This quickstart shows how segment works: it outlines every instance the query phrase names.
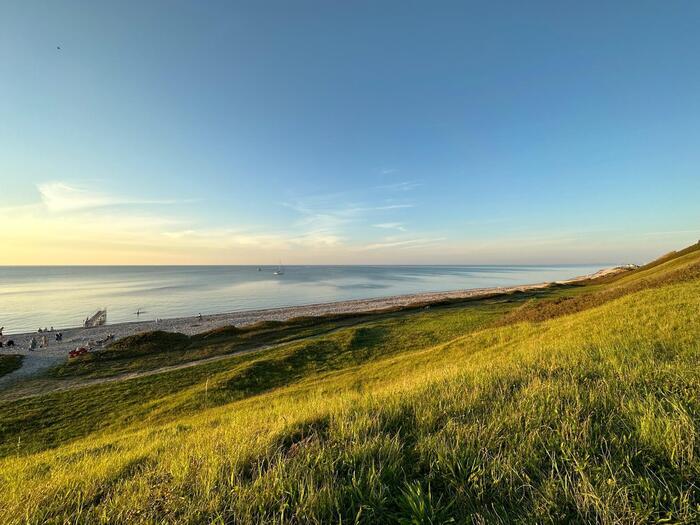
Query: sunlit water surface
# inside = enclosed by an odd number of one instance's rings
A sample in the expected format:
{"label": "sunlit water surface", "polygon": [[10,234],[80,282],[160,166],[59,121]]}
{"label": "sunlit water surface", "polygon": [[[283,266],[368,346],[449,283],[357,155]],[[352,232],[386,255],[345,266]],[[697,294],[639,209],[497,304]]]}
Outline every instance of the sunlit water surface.
{"label": "sunlit water surface", "polygon": [[[563,266],[292,266],[284,268],[284,275],[276,276],[272,267],[240,266],[46,267],[0,267],[0,326],[5,326],[5,333],[15,333],[35,330],[41,327],[70,327],[80,325],[87,315],[101,308],[107,308],[109,323],[216,313],[398,295],[425,292],[514,285],[565,279],[594,272],[604,265],[567,265]],[[140,309],[142,313],[138,318],[135,313]]]}

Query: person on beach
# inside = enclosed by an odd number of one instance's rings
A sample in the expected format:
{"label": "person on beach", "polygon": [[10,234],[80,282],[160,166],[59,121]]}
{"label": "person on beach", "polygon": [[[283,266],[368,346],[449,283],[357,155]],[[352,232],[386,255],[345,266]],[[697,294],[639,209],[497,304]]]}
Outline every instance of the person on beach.
{"label": "person on beach", "polygon": [[0,337],[2,337],[4,328],[4,326],[0,327]]}
{"label": "person on beach", "polygon": [[29,349],[30,351],[34,351],[36,349],[37,345],[37,341],[35,337],[33,335],[32,337],[29,344]]}
{"label": "person on beach", "polygon": [[63,337],[61,332],[57,332],[55,335],[55,340],[58,342],[62,341],[62,337]]}
{"label": "person on beach", "polygon": [[198,318],[199,321],[202,321],[202,315],[203,314],[199,313]]}
{"label": "person on beach", "polygon": [[44,335],[41,337],[40,348],[44,348],[48,347],[48,340],[46,335]]}

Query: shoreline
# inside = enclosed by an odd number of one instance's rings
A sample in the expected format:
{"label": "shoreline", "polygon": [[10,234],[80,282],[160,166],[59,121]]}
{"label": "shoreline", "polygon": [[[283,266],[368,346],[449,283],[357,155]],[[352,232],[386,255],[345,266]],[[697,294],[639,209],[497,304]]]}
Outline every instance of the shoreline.
{"label": "shoreline", "polygon": [[[620,266],[603,269],[595,273],[566,280],[501,287],[466,289],[441,292],[429,292],[365,299],[359,299],[331,302],[203,315],[201,320],[196,316],[163,319],[155,321],[130,321],[89,328],[78,327],[57,329],[52,332],[29,332],[3,335],[3,342],[13,339],[16,346],[0,348],[0,354],[18,354],[26,356],[22,367],[0,379],[0,386],[43,370],[67,358],[68,352],[79,346],[100,347],[93,343],[113,334],[115,340],[141,333],[159,330],[194,335],[226,326],[245,326],[264,321],[285,321],[300,317],[318,317],[329,315],[373,313],[399,308],[426,306],[448,300],[476,299],[518,292],[544,289],[559,284],[571,284],[629,270]],[[33,336],[39,342],[44,334],[48,340],[48,347],[29,350],[29,342]],[[55,334],[58,330],[63,333],[63,341],[55,342]]]}

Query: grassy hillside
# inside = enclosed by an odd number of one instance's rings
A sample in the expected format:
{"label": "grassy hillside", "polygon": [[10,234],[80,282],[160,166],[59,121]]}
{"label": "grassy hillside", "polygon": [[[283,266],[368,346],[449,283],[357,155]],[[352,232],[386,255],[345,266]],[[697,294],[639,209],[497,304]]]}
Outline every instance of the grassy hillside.
{"label": "grassy hillside", "polygon": [[[700,368],[700,276],[696,273],[700,252],[692,248],[639,270],[584,286],[555,288],[533,296],[518,296],[343,322],[332,320],[306,326],[304,337],[273,337],[278,346],[179,370],[0,404],[0,523],[441,523],[624,522],[700,522]],[[171,350],[187,353],[183,340],[175,338],[165,348],[133,345],[121,349],[133,362],[152,367],[152,356]],[[206,344],[213,354],[240,340],[240,333],[220,333]],[[52,372],[89,377],[100,377],[99,363],[83,363],[79,371]]]}
{"label": "grassy hillside", "polygon": [[0,378],[4,375],[8,374],[21,367],[23,356],[19,355],[11,354],[0,355]]}

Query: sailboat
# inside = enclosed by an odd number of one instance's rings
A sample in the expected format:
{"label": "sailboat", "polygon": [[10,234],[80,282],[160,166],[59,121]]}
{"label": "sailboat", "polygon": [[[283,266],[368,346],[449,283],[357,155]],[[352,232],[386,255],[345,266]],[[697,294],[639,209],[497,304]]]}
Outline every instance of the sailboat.
{"label": "sailboat", "polygon": [[278,266],[276,271],[274,271],[274,275],[284,275],[284,270],[281,264],[281,260],[280,263]]}

